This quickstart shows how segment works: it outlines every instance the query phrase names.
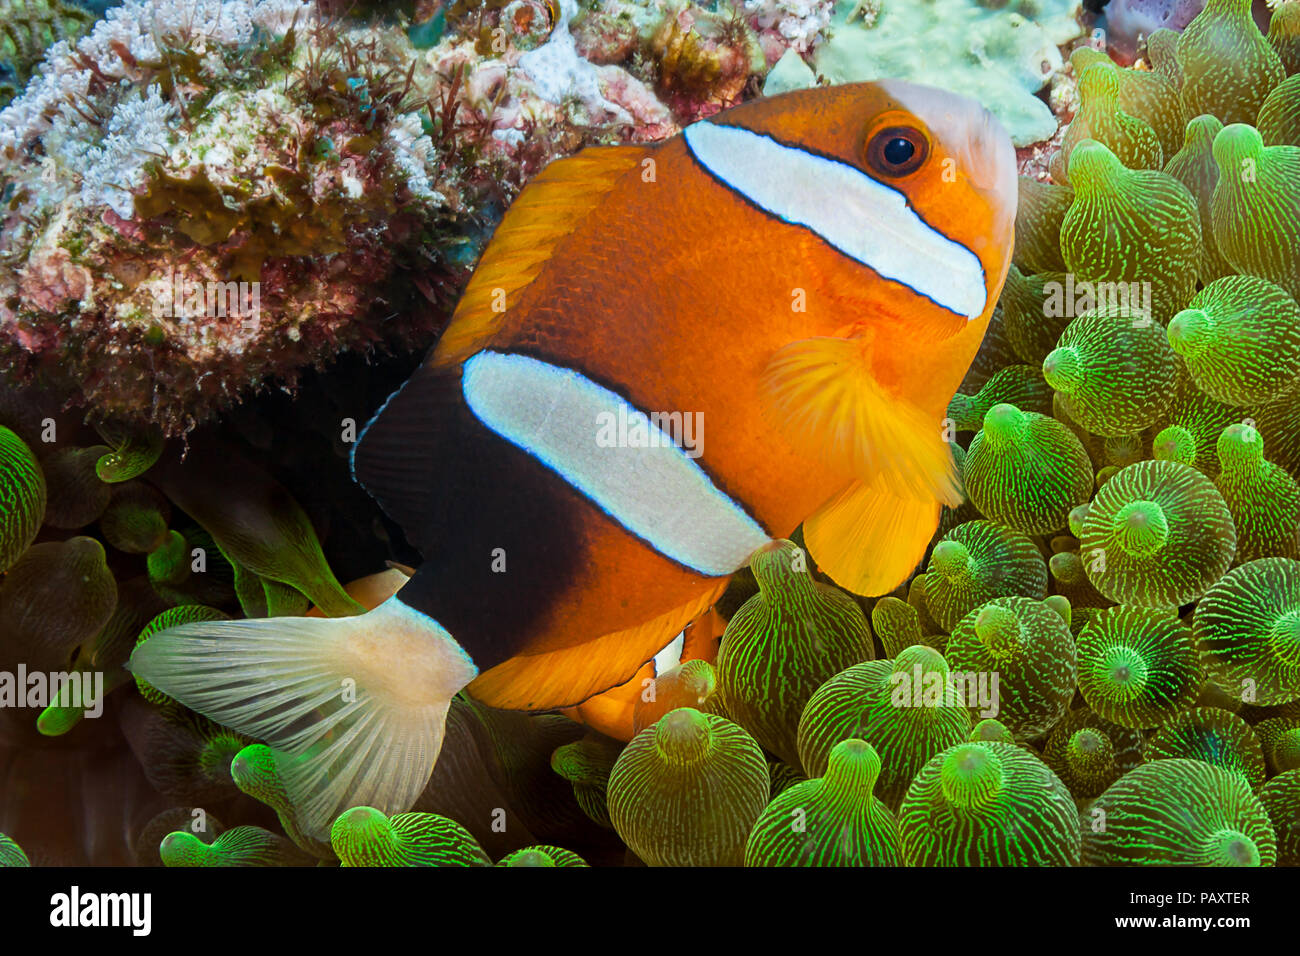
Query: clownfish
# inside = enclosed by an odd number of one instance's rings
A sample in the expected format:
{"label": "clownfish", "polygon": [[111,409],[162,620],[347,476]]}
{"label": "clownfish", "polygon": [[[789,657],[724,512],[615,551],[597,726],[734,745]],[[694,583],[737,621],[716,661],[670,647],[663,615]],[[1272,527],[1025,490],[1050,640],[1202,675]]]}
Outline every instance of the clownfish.
{"label": "clownfish", "polygon": [[303,830],[323,836],[340,812],[363,803],[391,813],[408,809],[426,785],[440,749],[449,702],[462,689],[492,707],[531,710],[571,708],[629,680],[710,607],[753,553],[802,527],[810,555],[838,584],[859,594],[883,594],[904,580],[923,554],[943,506],[961,500],[941,420],[985,333],[1010,261],[1017,192],[1015,156],[1007,134],[990,112],[964,96],[903,82],[887,81],[793,92],[735,107],[652,146],[595,147],[552,163],[531,181],[507,211],[440,340],[421,367],[377,412],[353,448],[352,472],[426,559],[395,595],[355,618],[281,618],[188,625],[156,634],[133,651],[133,673],[194,710],[271,745]]}

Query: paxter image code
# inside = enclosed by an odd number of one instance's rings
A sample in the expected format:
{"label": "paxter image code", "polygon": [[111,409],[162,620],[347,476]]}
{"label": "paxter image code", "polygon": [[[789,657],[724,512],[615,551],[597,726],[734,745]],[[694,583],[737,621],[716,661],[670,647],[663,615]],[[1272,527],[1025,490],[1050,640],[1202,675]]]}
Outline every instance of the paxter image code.
{"label": "paxter image code", "polygon": [[28,921],[146,935],[166,914],[253,891],[195,869],[309,867],[252,895],[388,892],[332,867],[619,867],[623,903],[668,890],[640,868],[894,868],[857,886],[885,890],[918,868],[1059,867],[1007,896],[1080,892],[1110,930],[1247,928],[1273,881],[1199,883],[1198,868],[1300,864],[1300,0],[0,0],[0,867],[29,868],[14,885],[43,887]]}

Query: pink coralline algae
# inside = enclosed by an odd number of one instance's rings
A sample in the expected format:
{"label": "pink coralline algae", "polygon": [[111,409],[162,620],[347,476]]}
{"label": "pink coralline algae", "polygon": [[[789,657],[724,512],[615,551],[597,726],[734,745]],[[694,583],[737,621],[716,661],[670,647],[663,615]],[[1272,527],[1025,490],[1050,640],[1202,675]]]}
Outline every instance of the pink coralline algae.
{"label": "pink coralline algae", "polygon": [[[418,74],[431,87],[437,80],[401,36],[322,20],[300,0],[133,2],[116,8],[76,45],[56,44],[29,86],[0,115],[0,181],[4,200],[0,263],[0,355],[15,375],[38,378],[100,417],[144,418],[172,432],[184,431],[272,377],[289,382],[300,368],[323,361],[339,349],[379,342],[378,323],[366,319],[396,273],[418,262],[454,274],[454,264],[438,261],[437,237],[470,211],[473,172],[445,162],[424,126],[412,95]],[[383,330],[397,338],[414,334],[429,322],[428,309]]]}
{"label": "pink coralline algae", "polygon": [[40,381],[96,419],[130,419],[182,434],[261,388],[293,385],[300,372],[345,350],[423,347],[437,334],[496,220],[526,181],[552,161],[591,144],[652,143],[757,93],[762,76],[787,49],[806,56],[825,38],[831,0],[744,0],[714,8],[683,1],[463,0],[446,7],[447,30],[432,47],[418,48],[400,23],[339,16],[333,4],[290,0],[126,0],[79,41],[54,45],[28,85],[0,114],[0,364],[17,381]]}
{"label": "pink coralline algae", "polygon": [[[458,17],[449,8],[447,33],[431,48],[418,49],[400,24],[332,16],[306,0],[126,0],[76,43],[56,43],[27,86],[0,114],[0,363],[14,381],[40,381],[96,419],[116,418],[152,423],[170,434],[184,433],[261,388],[293,385],[300,372],[345,350],[424,347],[439,329],[501,212],[527,180],[553,160],[589,145],[652,142],[755,91],[768,63],[750,10],[709,11],[683,4],[579,8],[573,0],[484,2]],[[767,29],[790,33],[789,43],[811,43],[812,37],[777,19]]]}
{"label": "pink coralline algae", "polygon": [[[774,63],[789,49],[801,55],[808,55],[829,36],[829,26],[835,6],[834,0],[744,0],[744,9],[750,22],[758,32],[758,37],[769,63]],[[869,15],[870,2],[864,5],[864,15]]]}

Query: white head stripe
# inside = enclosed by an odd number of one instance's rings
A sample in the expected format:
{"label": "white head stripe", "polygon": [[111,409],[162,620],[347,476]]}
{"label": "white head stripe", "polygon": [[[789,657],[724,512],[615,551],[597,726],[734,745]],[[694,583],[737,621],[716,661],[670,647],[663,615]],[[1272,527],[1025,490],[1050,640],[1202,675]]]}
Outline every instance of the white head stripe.
{"label": "white head stripe", "polygon": [[789,223],[809,228],[837,250],[968,320],[981,315],[987,302],[983,267],[977,255],[925,223],[907,203],[906,196],[845,163],[781,144],[770,137],[740,128],[700,120],[685,129],[684,138],[695,159],[717,179],[765,211]]}
{"label": "white head stripe", "polygon": [[[621,397],[577,372],[522,355],[483,351],[470,358],[463,367],[462,390],[470,409],[488,428],[548,466],[623,527],[672,560],[707,576],[727,575],[744,565],[751,553],[771,538],[734,500],[720,491],[698,464],[644,413],[630,407]],[[601,433],[612,422],[631,423],[635,427]],[[649,441],[606,440],[621,435],[645,435]]]}

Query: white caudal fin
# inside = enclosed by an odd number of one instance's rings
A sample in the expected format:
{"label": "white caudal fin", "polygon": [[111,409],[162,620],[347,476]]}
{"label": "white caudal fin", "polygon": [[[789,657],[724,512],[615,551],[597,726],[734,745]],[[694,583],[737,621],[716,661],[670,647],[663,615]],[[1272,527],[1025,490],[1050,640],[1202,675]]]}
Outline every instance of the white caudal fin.
{"label": "white caudal fin", "polygon": [[445,718],[452,697],[478,673],[471,660],[443,627],[393,597],[366,614],[343,618],[283,618],[195,623],[159,632],[136,648],[127,666],[134,674],[196,712],[265,742],[276,751],[277,766],[304,831],[325,840],[337,815],[354,806],[371,806],[390,814],[408,810],[426,785],[442,745]]}

